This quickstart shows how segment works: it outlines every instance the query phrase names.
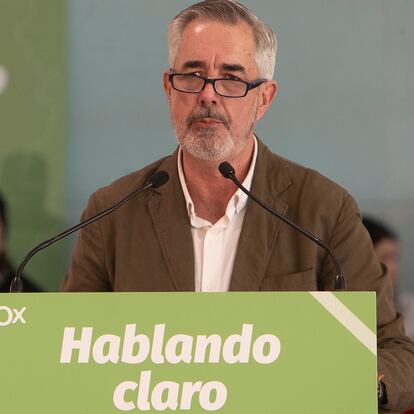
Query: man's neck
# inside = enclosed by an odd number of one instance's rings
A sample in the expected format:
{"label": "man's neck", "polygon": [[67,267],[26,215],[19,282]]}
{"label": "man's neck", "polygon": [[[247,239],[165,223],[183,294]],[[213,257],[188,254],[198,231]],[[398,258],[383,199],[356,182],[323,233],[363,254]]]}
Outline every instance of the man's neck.
{"label": "man's neck", "polygon": [[[237,190],[237,188],[232,181],[224,178],[218,170],[218,166],[224,160],[218,161],[209,161],[197,159],[183,150],[182,164],[188,191],[194,204],[195,211],[198,216],[214,224],[224,215],[229,201]],[[242,182],[248,173],[254,151],[254,139],[252,135],[243,149],[235,158],[225,160],[232,164],[237,174],[238,179]]]}

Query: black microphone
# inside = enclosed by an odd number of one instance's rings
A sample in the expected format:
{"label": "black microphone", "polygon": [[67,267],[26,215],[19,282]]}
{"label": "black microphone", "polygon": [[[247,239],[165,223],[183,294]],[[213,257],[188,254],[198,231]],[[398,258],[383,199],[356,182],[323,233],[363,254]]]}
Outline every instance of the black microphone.
{"label": "black microphone", "polygon": [[297,224],[287,217],[276,211],[256,197],[242,185],[236,177],[234,167],[229,163],[225,161],[220,164],[218,168],[223,177],[228,178],[250,198],[266,210],[280,219],[298,231],[328,252],[332,259],[336,269],[336,274],[334,282],[334,291],[342,291],[346,290],[346,284],[344,276],[342,274],[339,261],[333,250],[323,241],[308,231]]}
{"label": "black microphone", "polygon": [[92,217],[78,224],[55,236],[41,243],[32,249],[25,257],[19,266],[15,276],[10,285],[10,292],[13,293],[23,292],[23,283],[21,278],[24,268],[31,258],[40,251],[46,248],[65,237],[75,232],[101,218],[111,213],[116,210],[136,195],[150,188],[157,188],[162,186],[169,180],[169,176],[167,172],[161,170],[156,172],[148,178],[147,182],[141,187],[128,194],[123,199],[113,206],[108,208]]}

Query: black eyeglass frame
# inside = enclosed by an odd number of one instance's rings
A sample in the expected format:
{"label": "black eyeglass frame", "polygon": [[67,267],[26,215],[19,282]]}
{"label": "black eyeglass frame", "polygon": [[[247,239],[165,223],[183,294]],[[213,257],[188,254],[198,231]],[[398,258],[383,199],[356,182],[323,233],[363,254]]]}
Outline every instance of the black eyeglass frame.
{"label": "black eyeglass frame", "polygon": [[[245,97],[250,90],[254,89],[262,84],[268,80],[266,79],[258,79],[252,82],[248,82],[240,79],[222,78],[206,78],[202,76],[198,75],[194,73],[185,73],[171,72],[169,75],[169,80],[173,89],[185,93],[196,94],[203,91],[207,84],[211,84],[216,94],[223,97],[232,98],[240,98]],[[244,95],[236,96],[225,95],[217,91],[215,83],[223,80],[229,80],[242,83],[246,85],[246,89]],[[204,82],[200,90],[191,92],[192,91],[185,91],[178,88],[174,86],[173,78],[177,75],[183,75],[200,79],[202,79]]]}

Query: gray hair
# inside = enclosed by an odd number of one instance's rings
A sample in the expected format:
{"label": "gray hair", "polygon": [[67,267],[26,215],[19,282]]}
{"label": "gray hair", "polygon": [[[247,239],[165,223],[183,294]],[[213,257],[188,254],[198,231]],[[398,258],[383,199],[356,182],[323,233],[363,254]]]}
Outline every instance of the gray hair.
{"label": "gray hair", "polygon": [[230,25],[235,25],[242,21],[246,22],[252,29],[254,35],[256,47],[256,61],[259,72],[259,76],[268,80],[273,78],[276,60],[277,40],[276,36],[272,29],[258,18],[253,12],[243,5],[233,0],[205,0],[190,6],[182,11],[174,18],[169,26],[168,38],[169,52],[169,64],[172,69],[174,66],[182,34],[188,24],[197,19],[205,21],[215,21]]}

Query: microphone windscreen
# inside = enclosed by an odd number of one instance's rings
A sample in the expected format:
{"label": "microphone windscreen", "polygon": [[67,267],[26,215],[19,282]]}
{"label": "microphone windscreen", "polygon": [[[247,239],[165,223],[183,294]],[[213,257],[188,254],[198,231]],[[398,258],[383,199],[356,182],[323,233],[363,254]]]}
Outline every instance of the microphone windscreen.
{"label": "microphone windscreen", "polygon": [[151,183],[153,188],[157,188],[162,186],[163,185],[168,182],[169,178],[168,172],[161,170],[159,171],[158,171],[151,176],[149,177],[148,182]]}
{"label": "microphone windscreen", "polygon": [[235,174],[235,171],[233,167],[229,162],[225,161],[221,163],[218,168],[221,174],[226,178],[230,178],[230,176]]}

